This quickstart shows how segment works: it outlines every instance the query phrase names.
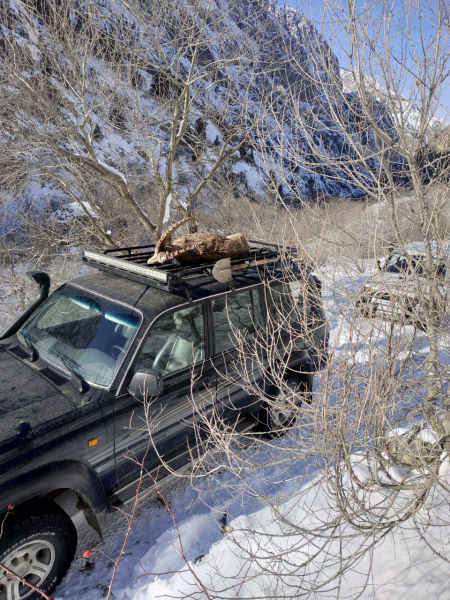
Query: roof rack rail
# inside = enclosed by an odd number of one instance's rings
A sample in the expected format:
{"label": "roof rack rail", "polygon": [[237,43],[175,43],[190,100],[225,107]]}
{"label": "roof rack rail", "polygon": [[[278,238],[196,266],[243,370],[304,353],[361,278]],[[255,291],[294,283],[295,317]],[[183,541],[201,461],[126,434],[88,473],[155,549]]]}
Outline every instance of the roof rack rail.
{"label": "roof rack rail", "polygon": [[250,254],[244,258],[234,259],[225,259],[215,262],[207,262],[187,264],[180,264],[169,262],[158,265],[147,265],[148,259],[154,255],[155,245],[137,246],[131,246],[106,250],[102,253],[88,250],[84,250],[82,260],[91,266],[100,270],[154,287],[172,292],[176,289],[184,288],[189,292],[189,286],[193,285],[197,286],[216,281],[229,281],[232,287],[233,274],[241,274],[250,270],[255,273],[261,273],[261,268],[274,270],[280,268],[280,263],[284,263],[284,257],[290,262],[297,257],[297,250],[291,247],[281,248],[277,245],[250,239]]}

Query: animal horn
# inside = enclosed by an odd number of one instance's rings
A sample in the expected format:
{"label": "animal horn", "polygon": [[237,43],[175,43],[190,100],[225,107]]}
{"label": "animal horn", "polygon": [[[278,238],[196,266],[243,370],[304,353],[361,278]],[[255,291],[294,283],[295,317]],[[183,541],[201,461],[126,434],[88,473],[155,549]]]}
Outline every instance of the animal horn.
{"label": "animal horn", "polygon": [[187,217],[175,223],[167,230],[161,236],[158,240],[155,246],[155,255],[160,252],[164,252],[164,245],[170,241],[172,237],[174,232],[185,224],[190,221],[196,221],[195,217]]}

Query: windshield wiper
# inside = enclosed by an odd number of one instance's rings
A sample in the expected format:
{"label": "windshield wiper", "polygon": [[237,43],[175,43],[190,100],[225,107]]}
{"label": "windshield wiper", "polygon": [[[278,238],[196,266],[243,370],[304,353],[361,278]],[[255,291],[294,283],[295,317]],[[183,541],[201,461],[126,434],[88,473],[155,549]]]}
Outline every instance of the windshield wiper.
{"label": "windshield wiper", "polygon": [[78,389],[80,393],[85,393],[85,381],[81,377],[74,369],[73,367],[67,359],[61,356],[56,352],[54,350],[48,349],[49,352],[58,358],[58,359],[70,373],[72,379],[78,383]]}
{"label": "windshield wiper", "polygon": [[72,377],[78,384],[78,388],[80,393],[84,393],[85,391],[85,382],[81,377],[74,369],[66,359],[62,357],[58,356],[59,359],[70,373]]}
{"label": "windshield wiper", "polygon": [[27,348],[29,352],[29,358],[30,362],[34,362],[38,358],[39,354],[34,345],[28,337],[22,332],[20,332],[20,337],[18,338],[23,341]]}

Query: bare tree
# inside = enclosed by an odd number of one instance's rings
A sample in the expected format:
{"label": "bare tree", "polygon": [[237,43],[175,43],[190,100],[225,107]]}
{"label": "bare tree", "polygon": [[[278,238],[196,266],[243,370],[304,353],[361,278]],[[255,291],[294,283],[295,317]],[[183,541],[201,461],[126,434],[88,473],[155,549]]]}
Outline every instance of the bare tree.
{"label": "bare tree", "polygon": [[[264,99],[256,126],[261,138],[272,143],[260,145],[277,190],[281,159],[314,178],[319,175],[358,187],[368,202],[357,210],[346,200],[344,217],[341,205],[306,206],[297,211],[285,202],[282,220],[278,208],[266,207],[267,222],[255,223],[255,230],[273,236],[282,246],[295,245],[307,264],[279,290],[269,276],[265,282],[269,311],[253,324],[251,337],[230,318],[229,334],[236,348],[234,359],[216,363],[219,380],[240,388],[265,407],[259,431],[239,432],[239,406],[233,419],[225,418],[210,392],[192,399],[202,457],[187,476],[215,511],[214,502],[225,489],[248,521],[238,520],[226,535],[244,565],[238,579],[227,574],[218,560],[214,579],[199,584],[191,564],[187,572],[195,579],[192,597],[236,598],[244,582],[257,598],[299,598],[321,593],[334,597],[359,597],[369,584],[377,544],[402,525],[445,561],[450,560],[445,540],[438,533],[448,507],[448,484],[443,472],[447,464],[450,427],[448,386],[447,285],[435,262],[445,257],[448,234],[448,154],[432,148],[439,94],[448,82],[449,40],[448,8],[442,1],[424,6],[411,0],[397,10],[394,1],[359,4],[348,2],[345,10],[327,1],[324,18],[335,44],[344,39],[349,77],[344,86],[327,46],[315,45],[316,35],[311,29],[312,68],[297,60],[298,78],[273,94],[285,110],[275,111],[271,96]],[[148,75],[164,101],[153,104],[138,91],[110,90],[116,106],[111,114],[103,96],[94,101],[83,91],[91,87],[91,59],[106,42],[94,14],[82,84],[75,65],[71,93],[81,89],[79,118],[68,120],[44,111],[41,98],[29,95],[23,115],[23,157],[38,158],[39,173],[69,174],[77,185],[74,197],[98,216],[99,236],[107,236],[107,208],[95,194],[96,178],[115,191],[147,230],[157,235],[163,227],[169,203],[189,215],[197,199],[232,150],[242,143],[245,134],[210,116],[220,134],[215,158],[198,169],[194,160],[187,177],[176,158],[196,149],[188,130],[197,123],[197,103],[212,79],[202,77],[203,69],[220,68],[215,75],[223,82],[233,66],[230,56],[205,54],[193,30],[211,34],[209,19],[221,19],[209,6],[194,6],[199,13],[184,13],[170,5],[155,5],[152,15],[123,3],[137,24],[130,39],[123,34],[108,36],[109,74],[136,65],[130,76],[142,86]],[[406,267],[395,285],[388,280],[388,270],[379,273],[385,294],[396,298],[394,318],[369,320],[355,305],[363,294],[362,259],[387,252],[390,245],[406,255]],[[136,163],[136,179],[124,176],[100,157],[94,139],[110,127],[122,128],[124,102],[134,115],[144,163]],[[330,363],[311,390],[311,370],[288,367],[291,353],[308,348],[325,353],[317,344],[320,317],[313,268],[323,277],[333,330]],[[138,193],[142,164],[150,165],[157,190],[151,222]],[[413,265],[404,245],[413,237],[422,243],[424,259]],[[22,75],[8,81],[8,94],[29,94],[30,81]],[[272,520],[258,523],[245,510],[256,501],[270,512]],[[149,36],[160,49],[157,59],[141,55],[139,41]],[[360,571],[364,577],[356,590],[345,587],[345,574]],[[326,99],[320,111],[307,102],[312,89]],[[54,141],[54,121],[64,123],[64,145]],[[159,120],[158,129],[140,127],[144,114]],[[23,64],[20,47],[12,47],[10,64]],[[222,86],[225,102],[246,104]],[[326,140],[338,137],[341,152],[332,153]],[[299,136],[286,135],[286,122],[296,123]],[[29,114],[30,98],[36,98],[38,117]],[[126,66],[120,61],[123,40],[128,51]],[[295,63],[296,57],[286,45],[286,54]],[[216,411],[202,410],[215,402]],[[286,251],[285,259],[300,262]],[[417,17],[428,10],[426,22]],[[203,454],[206,430],[208,451]]]}
{"label": "bare tree", "polygon": [[[73,2],[63,4],[50,0],[40,4],[19,0],[3,8],[2,29],[2,93],[6,99],[2,108],[3,140],[0,148],[2,164],[9,166],[1,184],[7,194],[18,195],[23,189],[30,194],[30,183],[41,190],[52,189],[55,195],[76,203],[100,244],[112,246],[118,239],[131,236],[120,221],[124,218],[158,238],[172,213],[177,217],[193,214],[197,200],[219,170],[247,139],[251,129],[247,98],[254,88],[258,57],[256,43],[249,44],[245,31],[238,40],[230,34],[225,11],[218,11],[214,3],[189,2],[175,7],[170,3],[133,1],[102,8],[95,1],[81,7]],[[111,194],[119,200],[118,206],[107,200]]]}
{"label": "bare tree", "polygon": [[[251,345],[243,328],[236,327],[230,313],[230,331],[238,353],[218,370],[219,377],[264,403],[270,434],[285,432],[283,440],[263,439],[253,431],[242,435],[234,420],[198,409],[198,398],[193,401],[193,409],[210,439],[209,449],[189,476],[215,511],[214,499],[225,489],[233,499],[244,497],[239,512],[249,517],[238,519],[228,537],[240,559],[239,574],[252,564],[245,584],[250,596],[262,598],[300,598],[322,593],[337,597],[358,597],[372,584],[376,545],[402,526],[428,550],[448,563],[450,557],[440,529],[446,525],[449,403],[448,394],[448,284],[439,265],[448,261],[448,152],[434,152],[432,144],[442,89],[449,83],[449,14],[444,2],[422,5],[412,0],[398,10],[392,1],[357,5],[350,1],[345,9],[326,2],[324,22],[333,24],[335,43],[346,36],[347,64],[351,79],[344,88],[334,65],[324,72],[325,58],[318,48],[316,69],[297,68],[326,99],[333,118],[327,121],[305,101],[300,101],[295,86],[285,89],[285,115],[269,112],[274,128],[268,132],[267,121],[259,120],[261,135],[270,134],[279,145],[278,154],[312,175],[319,173],[357,185],[367,198],[365,231],[357,230],[351,218],[313,229],[306,245],[299,222],[304,218],[314,222],[338,209],[305,206],[299,211],[284,203],[291,222],[287,238],[320,271],[319,257],[325,244],[335,249],[322,274],[331,302],[335,356],[313,390],[304,387],[310,373],[289,371],[288,364],[293,348],[314,346],[314,286],[308,274],[294,283],[301,288],[295,303],[286,287],[286,299],[274,300],[261,330],[255,325]],[[385,319],[373,319],[356,304],[366,293],[360,257],[387,254],[395,248],[405,261],[394,284],[388,267],[376,274],[383,286],[378,305],[392,311]],[[224,569],[219,560],[207,586],[214,597],[232,598],[241,582]],[[245,512],[252,499],[269,509],[272,518],[261,523]],[[342,257],[342,232],[358,248],[365,248],[362,255]],[[335,156],[323,140],[337,134],[346,150]],[[294,119],[303,133],[300,139],[284,134],[286,119]],[[345,584],[349,572],[362,574],[354,590]],[[420,242],[420,259],[408,254],[409,241]],[[267,167],[273,167],[275,153],[266,152]],[[266,284],[268,294],[276,294],[270,280]],[[223,468],[233,477],[220,478]],[[382,218],[390,225],[382,232]],[[207,493],[202,479],[208,475]]]}

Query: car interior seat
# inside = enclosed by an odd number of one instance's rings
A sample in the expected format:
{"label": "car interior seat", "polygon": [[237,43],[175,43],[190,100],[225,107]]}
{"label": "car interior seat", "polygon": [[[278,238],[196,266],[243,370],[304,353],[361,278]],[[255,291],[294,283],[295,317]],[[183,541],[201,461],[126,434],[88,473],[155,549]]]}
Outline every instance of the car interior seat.
{"label": "car interior seat", "polygon": [[176,372],[193,364],[197,361],[203,359],[203,347],[201,336],[196,326],[194,317],[196,312],[190,308],[175,312],[172,317],[174,324],[174,328],[172,332],[168,332],[167,339],[157,354],[153,364],[153,368],[167,374]]}

